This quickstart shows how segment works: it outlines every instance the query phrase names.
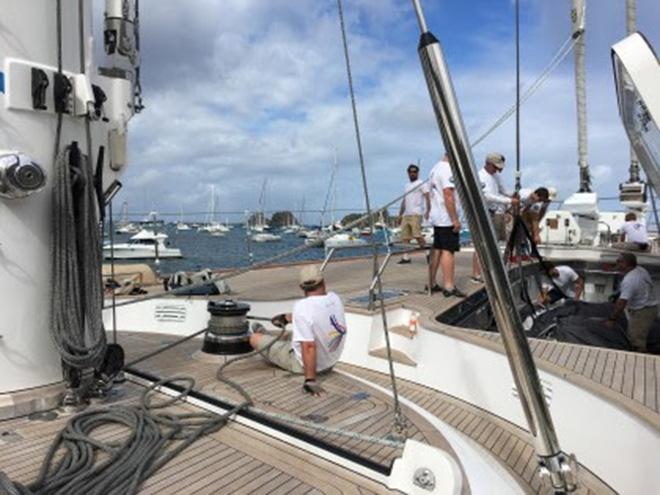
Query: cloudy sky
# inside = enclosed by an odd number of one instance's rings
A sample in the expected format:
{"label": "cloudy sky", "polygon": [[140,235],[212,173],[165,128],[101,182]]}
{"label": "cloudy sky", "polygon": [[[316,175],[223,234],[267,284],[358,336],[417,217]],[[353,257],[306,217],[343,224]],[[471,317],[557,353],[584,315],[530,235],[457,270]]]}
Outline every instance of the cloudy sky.
{"label": "cloudy sky", "polygon": [[[304,196],[306,209],[322,209],[336,149],[339,166],[337,208],[361,210],[364,204],[336,0],[147,0],[141,2],[142,83],[146,109],[130,122],[130,166],[117,202],[128,201],[130,211],[199,212],[209,209],[210,185],[215,185],[221,211],[256,210],[263,180],[268,179],[266,210],[298,209]],[[444,152],[416,52],[419,33],[410,0],[343,0],[371,201],[378,206],[401,194],[407,163],[420,161],[423,176]],[[424,5],[429,27],[443,44],[469,136],[473,141],[515,102],[514,2],[510,0],[425,0]],[[612,78],[609,45],[625,37],[625,0],[591,0],[587,15],[587,69],[589,132],[589,155],[594,187],[603,197],[616,194],[618,183],[627,177],[628,145],[618,116]],[[521,116],[523,187],[556,186],[562,199],[578,188],[573,57],[572,53],[523,107]],[[570,0],[521,0],[522,83],[533,81],[570,34]],[[478,164],[488,151],[499,151],[509,157],[505,180],[512,185],[515,165],[515,131],[513,118],[472,150]],[[638,28],[660,50],[660,1],[638,0]]]}

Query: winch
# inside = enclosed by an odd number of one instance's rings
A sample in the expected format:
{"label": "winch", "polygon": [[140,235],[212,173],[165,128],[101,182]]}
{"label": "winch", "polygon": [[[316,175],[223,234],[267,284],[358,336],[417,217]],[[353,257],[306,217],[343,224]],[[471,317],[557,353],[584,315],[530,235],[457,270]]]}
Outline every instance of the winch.
{"label": "winch", "polygon": [[252,351],[249,341],[249,325],[246,316],[250,309],[250,305],[232,300],[228,299],[221,301],[209,301],[207,307],[210,317],[207,331],[205,335],[202,351],[206,353],[223,355],[242,354]]}

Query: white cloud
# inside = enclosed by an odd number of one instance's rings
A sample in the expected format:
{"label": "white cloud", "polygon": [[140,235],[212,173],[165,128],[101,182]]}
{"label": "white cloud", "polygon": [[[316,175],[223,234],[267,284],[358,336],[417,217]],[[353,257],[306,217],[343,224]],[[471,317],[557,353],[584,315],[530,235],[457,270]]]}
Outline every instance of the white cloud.
{"label": "white cloud", "polygon": [[[217,184],[222,210],[256,208],[262,178],[269,177],[268,208],[294,208],[305,194],[308,208],[321,208],[327,188],[335,146],[339,152],[339,207],[360,207],[363,203],[354,133],[335,3],[306,0],[196,0],[195,7],[178,1],[141,2],[144,90],[147,109],[131,122],[131,162],[122,196],[136,209],[178,212],[181,203],[187,211],[207,208],[209,184]],[[400,194],[406,164],[419,158],[427,171],[443,150],[417,56],[415,18],[401,2],[361,0],[345,3],[361,130],[373,204],[381,204]],[[578,181],[572,55],[522,109],[522,174],[526,186],[554,185],[563,197],[576,190]],[[515,94],[511,34],[506,26],[491,30],[475,28],[462,36],[457,33],[445,47],[469,136],[474,138],[512,104]],[[625,177],[627,145],[618,117],[608,58],[608,44],[619,35],[612,32],[609,37],[594,33],[589,56],[590,157],[596,188],[610,195]],[[539,18],[524,29],[523,81],[530,81],[569,33],[568,2],[542,2],[531,0],[525,4]],[[515,148],[513,119],[474,150],[478,165],[491,148],[503,152],[508,158],[507,180],[512,184]],[[618,13],[601,7],[594,15],[593,30],[612,25]],[[640,10],[650,11],[649,0],[640,3]],[[471,50],[462,57],[460,40]],[[426,13],[440,8],[433,4]]]}

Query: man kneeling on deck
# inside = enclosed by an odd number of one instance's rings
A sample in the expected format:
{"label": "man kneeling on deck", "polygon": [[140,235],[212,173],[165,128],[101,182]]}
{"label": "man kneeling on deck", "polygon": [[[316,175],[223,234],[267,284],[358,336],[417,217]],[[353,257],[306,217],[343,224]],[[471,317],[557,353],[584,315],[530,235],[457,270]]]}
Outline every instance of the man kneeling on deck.
{"label": "man kneeling on deck", "polygon": [[[344,346],[347,329],[343,304],[335,292],[327,292],[323,276],[317,265],[307,265],[300,270],[300,286],[306,297],[296,302],[292,314],[282,314],[274,316],[271,323],[282,328],[289,322],[293,322],[293,332],[288,333],[261,354],[271,363],[290,372],[304,375],[303,392],[318,396],[324,391],[316,380],[317,373],[330,370],[338,361]],[[250,343],[255,350],[264,350],[276,337],[261,333],[253,333],[250,337]]]}

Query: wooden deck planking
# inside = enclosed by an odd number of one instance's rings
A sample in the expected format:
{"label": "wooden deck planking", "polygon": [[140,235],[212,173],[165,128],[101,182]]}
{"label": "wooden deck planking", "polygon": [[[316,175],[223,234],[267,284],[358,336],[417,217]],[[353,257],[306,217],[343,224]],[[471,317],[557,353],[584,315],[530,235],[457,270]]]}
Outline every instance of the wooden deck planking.
{"label": "wooden deck planking", "polygon": [[[531,493],[551,493],[551,488],[547,479],[542,482],[538,479],[538,463],[531,439],[527,432],[499,418],[493,416],[482,410],[436,391],[434,400],[427,405],[426,410],[451,426],[458,429],[492,453],[507,469],[523,483],[523,487]],[[359,373],[362,378],[367,378],[374,383],[382,382],[382,374],[353,366],[341,364],[340,369],[349,373]],[[407,398],[418,392],[420,387],[427,389],[430,393],[431,389],[399,378],[398,387],[401,396]],[[588,479],[589,486],[597,486],[597,493],[613,493],[585,469],[581,468],[581,478]],[[437,413],[444,410],[444,414]],[[468,421],[465,416],[471,417]]]}
{"label": "wooden deck planking", "polygon": [[632,398],[636,401],[643,404],[645,403],[645,375],[644,356],[640,354],[636,354],[632,356],[634,360],[634,366],[633,385]]}
{"label": "wooden deck planking", "polygon": [[[139,493],[165,495],[200,493],[305,493],[320,489],[327,493],[359,493],[359,487],[365,488],[365,493],[390,493],[390,491],[369,480],[357,476],[336,465],[297,450],[279,441],[230,422],[229,425],[217,432],[202,438],[179,454],[143,484]],[[68,420],[70,416],[62,416],[50,422],[29,421],[26,417],[1,423],[1,431],[22,431],[25,437],[12,443],[10,448],[0,449],[0,466],[11,478],[26,484],[35,478],[44,454],[55,434]],[[119,426],[105,426],[95,431],[94,437],[104,441],[116,440],[126,435],[126,429]],[[189,412],[197,410],[194,406],[182,405],[171,408],[174,413]],[[135,403],[139,398],[134,394],[126,397],[122,402],[126,404]],[[14,463],[18,450],[26,454],[25,462]],[[303,475],[305,480],[300,479],[299,472],[302,457],[307,459]],[[128,382],[124,387],[133,390],[141,388]]]}

